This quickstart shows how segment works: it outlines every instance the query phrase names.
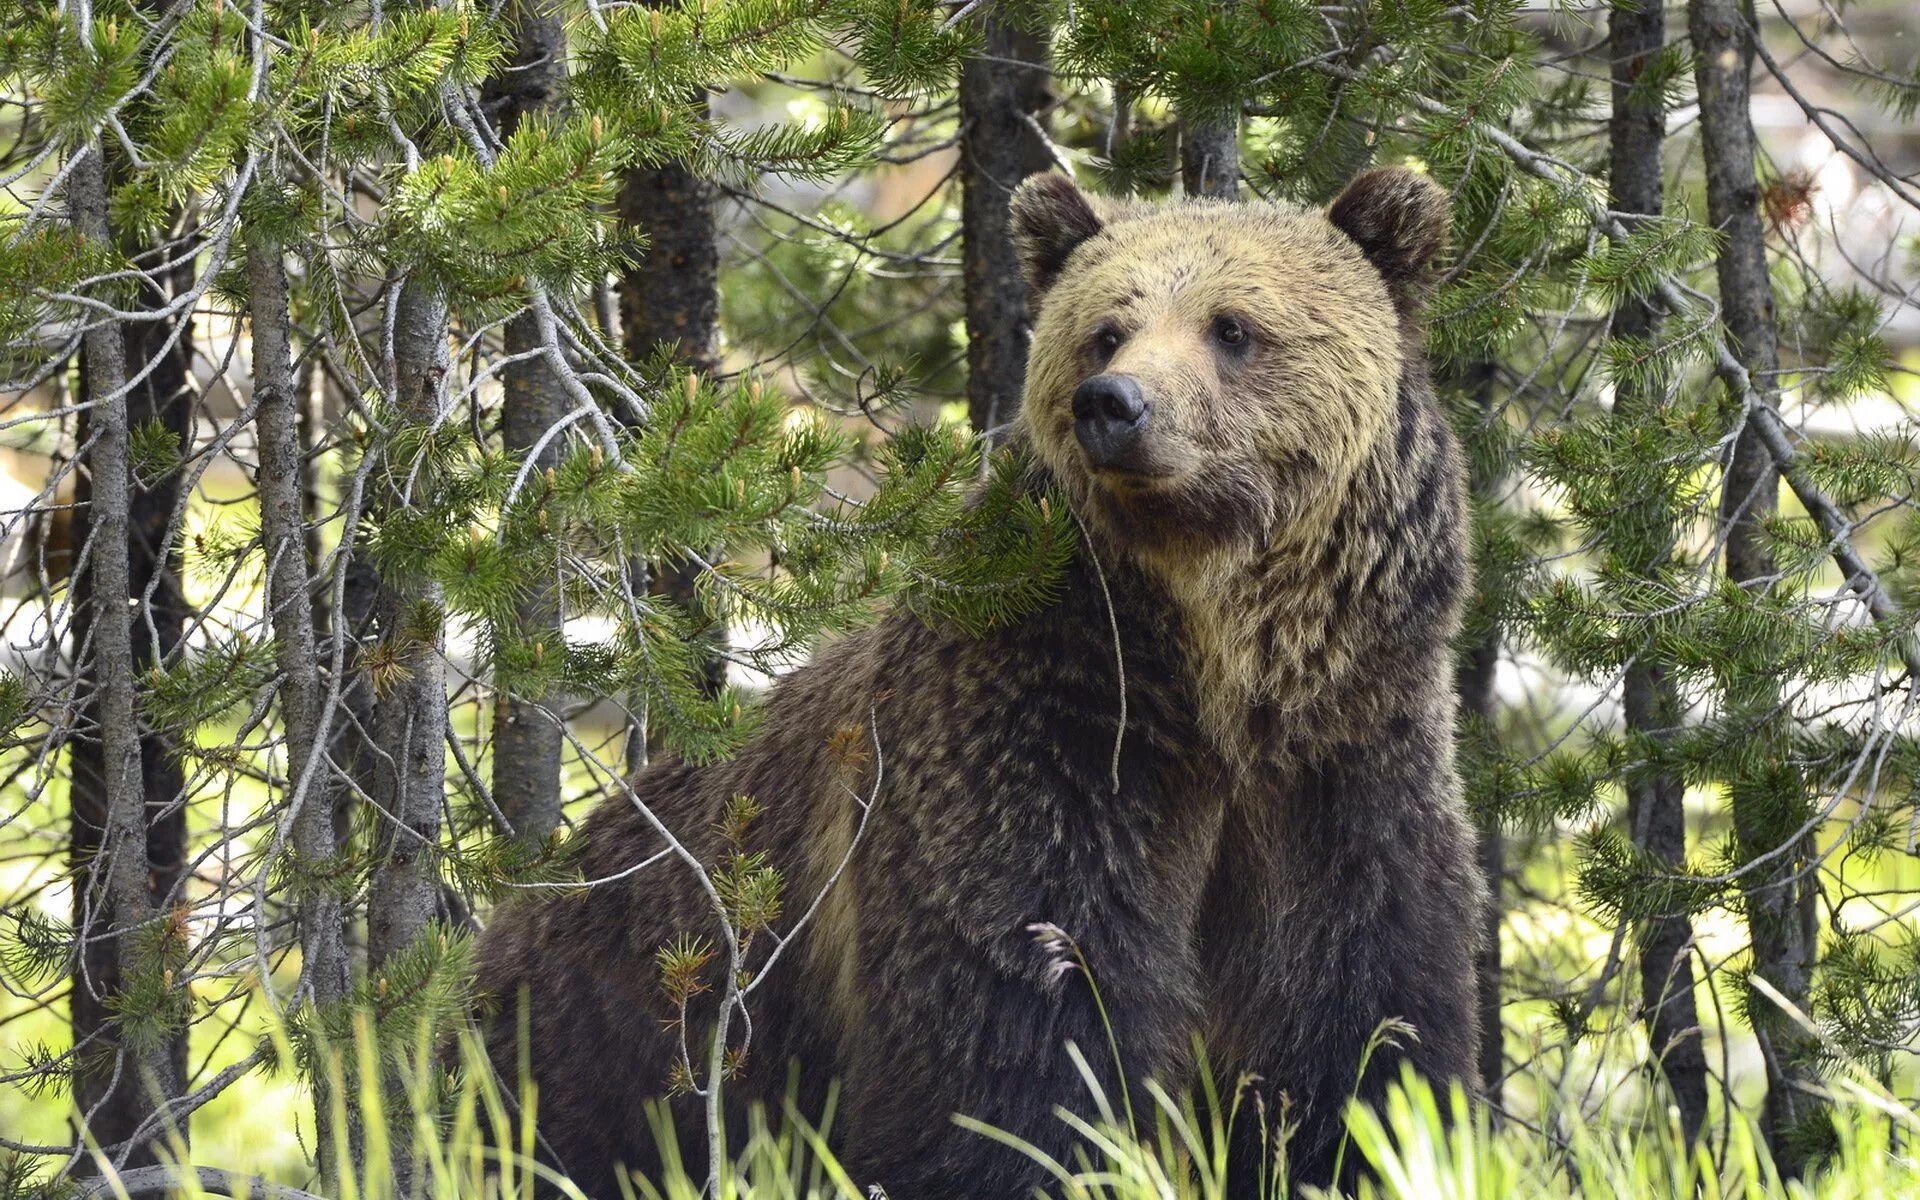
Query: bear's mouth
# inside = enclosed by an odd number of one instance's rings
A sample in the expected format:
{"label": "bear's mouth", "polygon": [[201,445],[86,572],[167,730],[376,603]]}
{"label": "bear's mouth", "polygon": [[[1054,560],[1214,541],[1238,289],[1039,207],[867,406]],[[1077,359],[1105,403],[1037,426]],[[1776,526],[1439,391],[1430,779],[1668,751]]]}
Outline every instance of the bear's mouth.
{"label": "bear's mouth", "polygon": [[1177,478],[1180,473],[1170,468],[1147,464],[1139,465],[1095,465],[1089,462],[1088,469],[1092,476],[1106,486],[1127,492],[1156,490]]}
{"label": "bear's mouth", "polygon": [[1087,500],[1098,520],[1114,535],[1141,544],[1265,545],[1277,514],[1276,496],[1261,485],[1258,472],[1229,468],[1195,472],[1156,466],[1142,469],[1088,468]]}
{"label": "bear's mouth", "polygon": [[1166,435],[1157,433],[1141,440],[1123,453],[1103,456],[1090,452],[1084,444],[1076,446],[1080,462],[1088,474],[1103,486],[1125,491],[1152,490],[1174,483],[1191,473],[1192,463],[1182,459],[1181,446],[1168,444]]}

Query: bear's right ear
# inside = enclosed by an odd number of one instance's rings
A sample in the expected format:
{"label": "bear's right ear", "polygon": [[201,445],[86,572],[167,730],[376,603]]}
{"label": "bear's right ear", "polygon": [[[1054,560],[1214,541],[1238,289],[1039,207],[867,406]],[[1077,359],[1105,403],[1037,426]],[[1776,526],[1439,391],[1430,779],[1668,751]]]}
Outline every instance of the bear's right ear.
{"label": "bear's right ear", "polygon": [[1050,172],[1031,175],[1017,187],[1010,201],[1013,242],[1029,288],[1030,297],[1036,300],[1053,285],[1072,250],[1100,231],[1103,225],[1085,194],[1064,174]]}

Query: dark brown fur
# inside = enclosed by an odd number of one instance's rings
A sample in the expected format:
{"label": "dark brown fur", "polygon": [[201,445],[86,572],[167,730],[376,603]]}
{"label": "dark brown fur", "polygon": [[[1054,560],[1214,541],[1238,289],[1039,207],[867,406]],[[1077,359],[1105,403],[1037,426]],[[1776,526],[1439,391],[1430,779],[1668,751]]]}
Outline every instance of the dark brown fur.
{"label": "dark brown fur", "polygon": [[[1384,1017],[1410,1021],[1419,1038],[1375,1057],[1360,1092],[1376,1098],[1404,1057],[1435,1078],[1465,1077],[1475,1058],[1471,973],[1480,891],[1454,773],[1450,648],[1465,571],[1460,465],[1431,388],[1410,316],[1433,237],[1434,192],[1395,175],[1349,198],[1344,222],[1207,205],[1105,213],[1057,182],[1027,185],[1015,207],[1041,312],[1027,402],[1037,481],[1065,489],[1089,532],[1054,604],[979,639],[900,615],[833,645],[771,692],[764,730],[735,760],[704,768],[658,765],[635,782],[639,797],[708,864],[724,850],[713,831],[730,796],[749,793],[764,807],[751,838],[787,874],[787,929],[841,862],[863,798],[878,796],[863,839],[817,915],[752,999],[753,1056],[731,1094],[730,1127],[753,1100],[778,1106],[796,1070],[801,1110],[817,1115],[829,1079],[841,1082],[836,1147],[859,1184],[883,1184],[894,1199],[1024,1196],[1047,1178],[1031,1161],[953,1123],[956,1112],[1002,1127],[1069,1162],[1073,1137],[1053,1109],[1091,1107],[1063,1044],[1077,1042],[1111,1094],[1118,1080],[1086,980],[1059,976],[1026,927],[1048,921],[1075,936],[1093,966],[1128,1076],[1178,1090],[1193,1084],[1192,1034],[1203,1033],[1219,1081],[1257,1074],[1270,1117],[1291,1100],[1295,1181],[1325,1182],[1363,1044]],[[511,1001],[525,994],[544,1136],[558,1162],[592,1195],[613,1195],[616,1163],[649,1172],[659,1162],[642,1106],[662,1094],[677,1045],[660,992],[655,951],[683,932],[718,935],[710,907],[687,868],[671,859],[581,895],[505,907],[481,942],[482,986],[508,1005],[488,1028],[495,1063],[511,1077],[517,1059]],[[1085,326],[1126,299],[1100,272],[1136,280],[1140,337],[1162,339],[1140,369],[1193,357],[1185,308],[1151,304],[1188,286],[1189,269],[1162,252],[1126,258],[1165,222],[1187,222],[1202,255],[1271,244],[1250,272],[1302,253],[1352,302],[1354,329],[1390,331],[1381,348],[1314,334],[1154,392],[1180,474],[1158,482],[1093,477],[1052,414],[1088,369]],[[614,876],[662,847],[632,802],[612,799],[586,825],[588,877]],[[1380,379],[1336,399],[1352,413],[1334,425],[1261,414],[1302,402],[1284,380],[1344,377]],[[1249,1109],[1236,1136],[1236,1194],[1251,1194],[1258,1140]],[[699,1165],[699,1111],[675,1102],[688,1157]],[[1120,788],[1109,770],[1120,735]]]}

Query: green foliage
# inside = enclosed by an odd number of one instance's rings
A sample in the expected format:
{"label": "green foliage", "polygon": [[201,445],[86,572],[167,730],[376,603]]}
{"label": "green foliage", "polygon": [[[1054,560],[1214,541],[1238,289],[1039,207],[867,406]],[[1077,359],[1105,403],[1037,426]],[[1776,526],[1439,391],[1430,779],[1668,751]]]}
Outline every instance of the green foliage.
{"label": "green foliage", "polygon": [[[405,517],[382,526],[375,549],[383,562],[422,564],[443,587],[451,613],[484,621],[492,665],[529,696],[571,686],[606,692],[639,686],[659,696],[658,716],[683,752],[707,758],[745,734],[736,697],[703,698],[694,683],[703,668],[690,613],[620,594],[601,583],[633,559],[700,564],[696,611],[733,625],[748,621],[776,632],[766,645],[740,652],[766,670],[789,662],[818,636],[863,625],[893,596],[927,616],[977,628],[1019,616],[1049,596],[1074,546],[1064,506],[1023,491],[1017,454],[1002,451],[978,496],[970,496],[982,467],[978,443],[954,429],[908,429],[886,441],[876,454],[877,488],[864,502],[831,495],[825,474],[851,460],[860,446],[819,414],[796,408],[752,379],[724,385],[676,369],[661,377],[648,426],[621,437],[617,463],[595,443],[575,442],[556,466],[525,477],[515,493],[504,470],[484,484],[471,457],[453,472],[463,480],[441,493],[473,498],[471,509]],[[613,645],[580,645],[519,626],[513,610],[525,581],[554,575],[553,539],[570,548],[563,573],[570,612],[603,614],[619,624]],[[706,557],[717,544],[729,552],[717,561]]]}
{"label": "green foliage", "polygon": [[31,686],[22,676],[12,671],[0,670],[0,739],[10,739],[20,727],[32,719],[34,698]]}
{"label": "green foliage", "polygon": [[902,96],[946,83],[958,72],[962,51],[966,48],[968,31],[948,29],[949,6],[929,0],[851,0],[841,18],[857,49],[853,58],[865,78],[885,95]]}
{"label": "green foliage", "polygon": [[[270,86],[279,120],[310,154],[319,154],[322,148],[346,161],[382,156],[393,149],[393,127],[420,132],[439,126],[439,91],[447,85],[476,86],[500,65],[505,47],[497,25],[475,17],[477,5],[459,2],[445,5],[398,7],[378,23],[309,17],[295,12],[283,35],[294,51],[276,58]],[[436,137],[444,146],[453,140],[443,129]]]}
{"label": "green foliage", "polygon": [[41,4],[29,15],[23,35],[14,46],[35,93],[43,99],[43,119],[61,136],[81,141],[91,136],[105,118],[122,105],[143,76],[145,43],[136,25],[116,12],[98,12],[84,33],[77,24],[61,19],[52,4]]}
{"label": "green foliage", "polygon": [[132,970],[126,969],[124,957],[119,989],[106,997],[106,1007],[114,1014],[121,1042],[143,1054],[164,1044],[172,1036],[187,1027],[195,1012],[195,1001],[186,979],[193,949],[186,906],[179,903],[155,920],[136,927],[121,935],[131,937],[137,949]]}
{"label": "green foliage", "polygon": [[1889,1087],[1893,1082],[1896,1048],[1906,1039],[1906,1032],[1920,1017],[1920,943],[1909,937],[1890,946],[1877,939],[1841,929],[1822,953],[1815,1004],[1824,1028],[1837,1048],[1856,1061],[1872,1064],[1875,1077]]}
{"label": "green foliage", "polygon": [[848,204],[830,201],[803,216],[769,215],[758,229],[740,232],[754,252],[729,273],[721,292],[721,314],[731,340],[756,356],[774,357],[814,346],[832,364],[851,351],[864,369],[815,371],[808,376],[808,393],[834,410],[881,420],[914,400],[920,392],[952,392],[962,387],[964,360],[956,331],[962,300],[945,274],[912,266],[950,246],[959,233],[958,212],[950,205],[931,205],[907,219],[889,219],[877,229],[874,219]]}
{"label": "green foliage", "polygon": [[38,363],[43,335],[56,308],[42,292],[64,292],[91,275],[107,272],[119,265],[119,256],[109,247],[87,241],[69,227],[42,227],[15,238],[0,240],[0,371],[8,375],[31,370]]}
{"label": "green foliage", "polygon": [[23,906],[6,914],[5,926],[0,927],[0,968],[15,987],[32,988],[64,975],[70,967],[78,948],[73,930],[64,923],[57,921],[32,908]]}
{"label": "green foliage", "polygon": [[702,974],[715,957],[716,950],[711,940],[682,933],[673,941],[659,948],[656,953],[656,964],[659,970],[661,992],[675,1011],[684,1013],[691,998],[709,991],[709,986]]}
{"label": "green foliage", "polygon": [[1887,367],[1891,355],[1882,334],[1885,318],[1879,299],[1859,287],[1836,290],[1817,285],[1809,289],[1792,311],[1784,315],[1784,332],[1808,367],[1807,389],[1812,400],[1823,403],[1843,401],[1867,392],[1884,392],[1888,387]]}
{"label": "green foliage", "polygon": [[[283,1031],[294,1063],[306,1079],[325,1080],[336,1070],[342,1080],[336,1092],[371,1102],[369,1112],[404,1118],[426,1099],[429,1113],[438,1114],[448,1079],[443,1065],[429,1061],[425,1075],[420,1074],[419,1048],[435,1046],[466,1021],[471,1007],[472,939],[434,925],[366,978],[358,981],[348,999],[326,1006],[305,1005],[291,1012]],[[413,1080],[407,1088],[387,1087],[388,1072],[401,1072]]]}
{"label": "green foliage", "polygon": [[1731,889],[1731,881],[1718,878],[1722,871],[1704,866],[1674,866],[1643,850],[1617,830],[1602,827],[1592,830],[1580,839],[1578,882],[1580,894],[1594,909],[1609,919],[1633,921],[1680,912],[1697,912],[1724,898]]}
{"label": "green foliage", "polygon": [[1645,299],[1653,295],[1663,281],[1692,269],[1707,259],[1717,246],[1713,231],[1679,217],[1647,219],[1632,229],[1625,240],[1609,242],[1574,265],[1601,299],[1614,308],[1629,299]]}
{"label": "green foliage", "polygon": [[[732,797],[717,831],[728,848],[710,873],[715,892],[737,937],[742,940],[742,952],[755,931],[769,929],[782,916],[785,881],[765,850],[746,850],[747,831],[762,811],[757,801],[745,794]],[[663,977],[667,974],[663,957]]]}
{"label": "green foliage", "polygon": [[274,669],[273,646],[239,635],[211,646],[197,657],[183,657],[169,667],[154,667],[146,674],[143,704],[144,717],[155,725],[185,732],[218,719],[252,698]]}
{"label": "green foliage", "polygon": [[241,13],[225,5],[198,5],[182,22],[166,67],[154,81],[153,91],[128,108],[126,129],[142,143],[146,169],[137,171],[113,193],[113,226],[128,235],[150,239],[163,231],[177,207],[221,184],[244,156],[260,113],[251,96],[252,65],[246,53],[246,23]]}
{"label": "green foliage", "polygon": [[522,121],[489,167],[480,164],[471,152],[447,153],[400,178],[382,215],[392,231],[387,243],[395,260],[433,275],[444,289],[477,301],[508,299],[507,312],[524,304],[516,293],[532,282],[562,293],[583,291],[630,260],[631,247],[618,241],[603,214],[615,198],[620,167],[632,158],[622,139],[605,135],[598,118],[555,125],[543,120]]}
{"label": "green foliage", "polygon": [[152,488],[180,465],[180,437],[156,418],[135,425],[129,433],[128,457],[135,480],[143,487]]}

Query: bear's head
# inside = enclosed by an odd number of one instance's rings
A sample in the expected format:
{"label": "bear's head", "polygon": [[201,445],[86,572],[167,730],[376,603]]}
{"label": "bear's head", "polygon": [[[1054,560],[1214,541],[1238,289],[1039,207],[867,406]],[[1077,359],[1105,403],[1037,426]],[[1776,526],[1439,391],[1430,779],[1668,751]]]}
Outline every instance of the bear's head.
{"label": "bear's head", "polygon": [[1392,433],[1404,356],[1419,353],[1407,319],[1419,302],[1428,266],[1447,236],[1446,193],[1423,175],[1397,168],[1360,175],[1325,211],[1201,200],[1154,205],[1092,199],[1058,173],[1029,177],[1012,199],[1014,237],[1036,311],[1023,417],[1039,457],[1090,521],[1143,558],[1245,557],[1297,534],[1306,538],[1362,462]]}

